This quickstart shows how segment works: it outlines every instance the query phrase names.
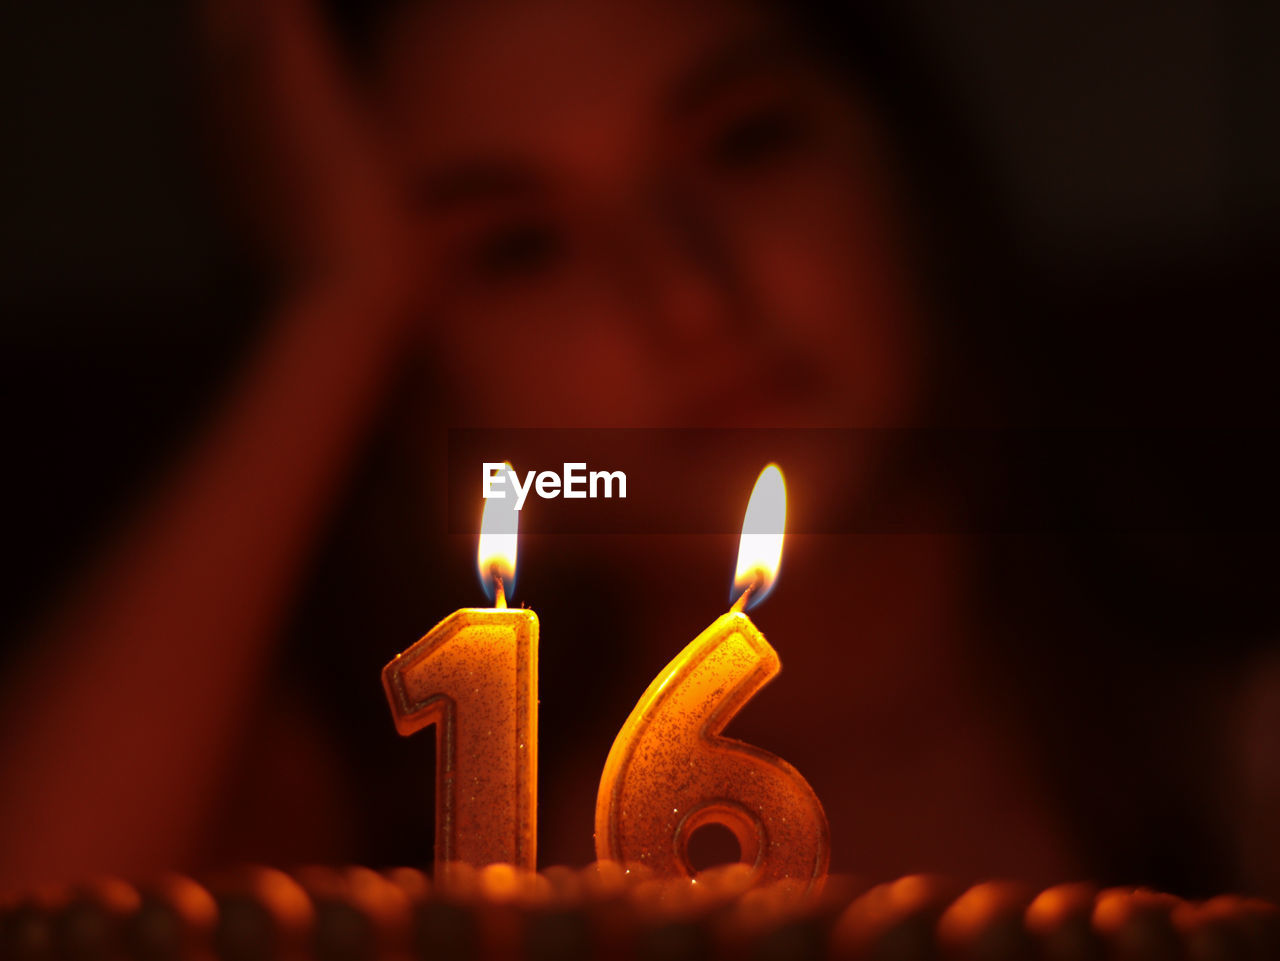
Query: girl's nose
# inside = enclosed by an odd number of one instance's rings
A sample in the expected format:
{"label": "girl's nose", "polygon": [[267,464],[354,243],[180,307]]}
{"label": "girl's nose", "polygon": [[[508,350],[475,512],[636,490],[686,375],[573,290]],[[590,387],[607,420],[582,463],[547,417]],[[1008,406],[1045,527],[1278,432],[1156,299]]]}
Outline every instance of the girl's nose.
{"label": "girl's nose", "polygon": [[627,216],[625,234],[619,241],[620,273],[627,279],[639,321],[649,333],[666,341],[673,348],[729,336],[742,321],[743,303],[741,285],[735,277],[727,245],[708,218],[702,215],[695,205],[670,192],[650,192],[639,200]]}

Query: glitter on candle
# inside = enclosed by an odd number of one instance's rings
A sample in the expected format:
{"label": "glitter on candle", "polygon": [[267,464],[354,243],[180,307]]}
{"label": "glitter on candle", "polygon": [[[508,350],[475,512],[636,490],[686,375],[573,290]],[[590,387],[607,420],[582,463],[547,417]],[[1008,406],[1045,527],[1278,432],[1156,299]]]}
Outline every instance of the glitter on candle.
{"label": "glitter on candle", "polygon": [[460,608],[384,667],[383,685],[397,730],[406,737],[434,725],[437,739],[435,859],[437,880],[442,880],[465,868],[481,869],[493,863],[505,863],[527,871],[536,866],[538,618],[530,609],[507,610],[507,598],[515,577],[517,513],[489,499],[483,512],[477,559],[480,580],[494,601],[494,608]]}
{"label": "glitter on candle", "polygon": [[[779,565],[786,493],[780,470],[772,464],[759,476],[745,522],[739,568],[744,576],[736,604],[698,636],[654,679],[620,730],[607,759],[596,799],[596,857],[645,867],[659,878],[693,878],[698,869],[689,857],[689,840],[698,829],[714,823],[728,829],[737,840],[741,867],[752,882],[791,880],[805,890],[821,891],[829,859],[829,831],[821,803],[799,772],[784,760],[754,746],[722,735],[725,727],[750,699],[781,670],[781,661],[742,608],[764,597]],[[772,533],[767,544],[756,535]]]}

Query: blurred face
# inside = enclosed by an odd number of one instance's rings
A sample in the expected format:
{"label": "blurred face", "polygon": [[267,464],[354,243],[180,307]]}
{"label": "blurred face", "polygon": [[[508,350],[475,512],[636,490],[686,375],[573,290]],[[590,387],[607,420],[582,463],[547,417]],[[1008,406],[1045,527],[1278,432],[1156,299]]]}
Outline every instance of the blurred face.
{"label": "blurred face", "polygon": [[730,0],[436,0],[410,6],[388,28],[379,87],[387,126],[406,175],[423,236],[423,264],[437,264],[431,327],[442,370],[460,400],[454,421],[493,426],[888,426],[908,423],[916,382],[914,336],[888,197],[887,163],[865,110],[800,43],[774,9]]}

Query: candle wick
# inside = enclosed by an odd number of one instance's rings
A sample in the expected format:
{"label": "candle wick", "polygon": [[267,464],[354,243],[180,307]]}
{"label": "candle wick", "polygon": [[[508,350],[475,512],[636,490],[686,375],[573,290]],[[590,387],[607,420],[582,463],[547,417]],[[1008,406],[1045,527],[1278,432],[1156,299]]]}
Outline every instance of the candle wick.
{"label": "candle wick", "polygon": [[507,603],[504,585],[501,576],[494,574],[495,588],[495,603],[494,605],[496,609],[507,609]]}
{"label": "candle wick", "polygon": [[763,576],[758,573],[752,581],[734,602],[730,609],[730,613],[739,613],[744,611],[753,593],[763,583]]}

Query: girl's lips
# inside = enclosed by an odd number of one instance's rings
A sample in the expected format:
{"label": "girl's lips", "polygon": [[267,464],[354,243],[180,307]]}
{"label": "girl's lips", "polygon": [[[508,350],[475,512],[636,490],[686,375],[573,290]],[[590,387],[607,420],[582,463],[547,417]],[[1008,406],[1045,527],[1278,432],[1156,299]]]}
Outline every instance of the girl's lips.
{"label": "girl's lips", "polygon": [[837,425],[838,411],[817,376],[793,377],[765,365],[741,366],[720,365],[713,378],[707,377],[691,389],[680,394],[664,395],[661,416],[662,425],[675,427],[768,428],[801,428]]}

